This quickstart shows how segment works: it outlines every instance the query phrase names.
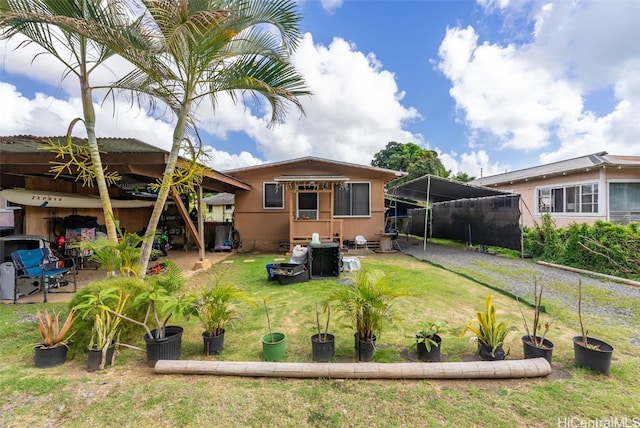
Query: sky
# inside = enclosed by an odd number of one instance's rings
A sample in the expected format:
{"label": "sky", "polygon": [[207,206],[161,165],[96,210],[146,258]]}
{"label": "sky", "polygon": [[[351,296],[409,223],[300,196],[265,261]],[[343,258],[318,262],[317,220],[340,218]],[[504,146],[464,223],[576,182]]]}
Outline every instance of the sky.
{"label": "sky", "polygon": [[[203,103],[196,111],[202,140],[210,154],[209,165],[218,171],[309,156],[365,165],[390,142],[413,143],[436,152],[451,174],[464,173],[478,178],[603,151],[617,155],[640,155],[640,0],[563,0],[559,1],[497,0],[303,0],[299,2],[303,39],[291,58],[313,95],[301,98],[305,115],[291,107],[284,123],[268,129],[268,113],[263,105],[235,103],[221,95],[215,110]],[[64,136],[70,122],[82,114],[78,81],[72,76],[65,77],[58,62],[32,45],[18,47],[20,40],[0,41],[0,135]],[[98,89],[94,95],[97,110],[96,131],[99,137],[133,137],[169,150],[172,137],[172,118],[129,103],[126,99],[105,99]],[[93,85],[110,82],[128,68],[126,62],[116,59],[92,76]],[[76,126],[72,135],[86,137],[81,127]]]}

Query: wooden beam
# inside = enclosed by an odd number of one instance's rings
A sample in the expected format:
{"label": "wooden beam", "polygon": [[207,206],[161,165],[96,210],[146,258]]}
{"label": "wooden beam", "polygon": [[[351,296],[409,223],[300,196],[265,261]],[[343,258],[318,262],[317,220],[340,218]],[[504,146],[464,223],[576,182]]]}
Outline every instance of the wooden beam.
{"label": "wooden beam", "polygon": [[185,207],[179,194],[176,190],[175,187],[171,186],[171,192],[172,196],[177,208],[185,222],[199,249],[203,249],[203,243],[200,237],[197,229],[191,220],[187,208]]}

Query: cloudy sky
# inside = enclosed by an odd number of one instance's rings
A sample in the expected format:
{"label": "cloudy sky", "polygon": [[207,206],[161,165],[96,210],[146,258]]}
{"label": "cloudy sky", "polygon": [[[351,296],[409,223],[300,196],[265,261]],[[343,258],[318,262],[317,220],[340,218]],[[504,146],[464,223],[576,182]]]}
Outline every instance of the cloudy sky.
{"label": "cloudy sky", "polygon": [[[214,112],[204,104],[197,111],[202,138],[212,153],[211,166],[220,171],[267,162],[312,156],[366,165],[389,141],[411,142],[438,152],[448,170],[480,177],[601,151],[625,155],[640,155],[640,0],[564,0],[560,1],[492,0],[465,1],[395,0],[301,0],[303,39],[293,59],[314,95],[302,99],[307,115],[301,117],[293,108],[282,125],[268,130],[263,110],[252,105],[235,105],[224,96]],[[82,114],[76,79],[64,76],[60,65],[31,46],[15,49],[19,41],[0,42],[0,135],[63,135],[70,121]],[[172,132],[171,118],[152,115],[123,101],[102,103],[100,91],[96,91],[97,132],[100,137],[133,137],[168,149]],[[94,76],[93,84],[107,83],[128,67],[123,62],[114,61]],[[85,136],[78,126],[73,135]]]}

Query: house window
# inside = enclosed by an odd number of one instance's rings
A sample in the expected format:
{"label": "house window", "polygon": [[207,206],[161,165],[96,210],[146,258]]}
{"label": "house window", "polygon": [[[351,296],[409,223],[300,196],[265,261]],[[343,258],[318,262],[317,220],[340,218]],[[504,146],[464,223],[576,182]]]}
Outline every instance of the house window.
{"label": "house window", "polygon": [[318,220],[318,194],[314,192],[302,192],[298,194],[298,210],[297,217],[300,219],[307,219]]}
{"label": "house window", "polygon": [[627,182],[625,183],[621,182],[619,183],[610,183],[609,188],[609,203],[611,211],[640,211],[640,182]]}
{"label": "house window", "polygon": [[284,188],[282,184],[276,183],[263,183],[263,209],[284,209]]}
{"label": "house window", "polygon": [[577,185],[548,188],[540,188],[537,190],[538,212],[541,213],[598,213],[598,184],[587,184],[585,185]]}
{"label": "house window", "polygon": [[334,216],[370,216],[370,183],[347,183],[342,185],[335,185],[334,190]]}

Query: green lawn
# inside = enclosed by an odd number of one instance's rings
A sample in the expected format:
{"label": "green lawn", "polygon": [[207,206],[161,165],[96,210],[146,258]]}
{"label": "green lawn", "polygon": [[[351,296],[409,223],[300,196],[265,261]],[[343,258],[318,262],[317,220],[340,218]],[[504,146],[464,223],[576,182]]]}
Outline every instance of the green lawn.
{"label": "green lawn", "polygon": [[[640,346],[629,339],[640,330],[638,316],[631,327],[614,320],[586,319],[590,336],[601,338],[616,347],[609,377],[574,367],[572,338],[579,328],[576,312],[563,306],[548,336],[555,344],[552,374],[546,378],[501,380],[316,380],[172,375],[157,375],[146,366],[144,353],[122,347],[113,367],[99,372],[86,372],[86,356],[78,353],[64,365],[48,369],[33,368],[33,347],[39,340],[34,314],[42,305],[0,305],[0,426],[63,426],[68,427],[119,426],[153,426],[157,427],[200,426],[364,427],[417,426],[558,426],[558,422],[577,423],[613,418],[640,421]],[[438,320],[446,323],[442,352],[445,361],[476,360],[475,345],[470,336],[459,337],[459,332],[483,305],[487,292],[492,292],[498,315],[518,328],[506,339],[511,359],[522,358],[521,337],[525,331],[516,301],[470,279],[467,271],[464,277],[401,254],[361,257],[362,266],[380,268],[393,277],[399,287],[406,287],[416,295],[400,299],[395,308],[403,318],[395,325],[386,326],[379,337],[374,362],[416,361],[416,355],[408,349],[423,320]],[[268,296],[272,327],[287,334],[285,362],[312,362],[310,336],[316,332],[315,303],[321,303],[332,289],[346,286],[335,279],[317,280],[285,286],[267,280],[265,265],[274,261],[275,255],[231,256],[211,270],[226,269],[225,278],[240,286],[257,299]],[[175,321],[185,327],[181,359],[241,361],[261,361],[261,337],[267,330],[264,307],[241,304],[242,317],[226,332],[225,349],[220,356],[204,356],[199,320]],[[353,330],[342,322],[334,310],[329,331],[336,336],[336,362],[354,362]],[[191,278],[189,287],[197,287],[210,279],[205,271]],[[610,295],[593,293],[588,299],[611,303]],[[639,313],[640,302],[630,299],[624,305]],[[67,310],[64,304],[48,304],[49,308]],[[143,347],[142,337],[135,345]],[[554,310],[554,302],[545,302]],[[555,284],[556,288],[572,286]]]}

